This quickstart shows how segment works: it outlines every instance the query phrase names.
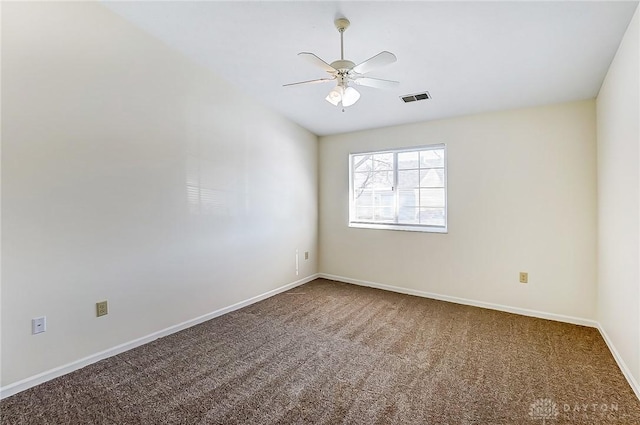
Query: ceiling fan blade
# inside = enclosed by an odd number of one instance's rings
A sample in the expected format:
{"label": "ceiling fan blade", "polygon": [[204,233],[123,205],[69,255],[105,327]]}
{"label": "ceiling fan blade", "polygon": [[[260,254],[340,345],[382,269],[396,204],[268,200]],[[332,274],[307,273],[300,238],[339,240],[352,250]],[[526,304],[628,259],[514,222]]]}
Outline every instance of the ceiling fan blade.
{"label": "ceiling fan blade", "polygon": [[398,60],[394,54],[387,51],[384,51],[355,66],[352,71],[359,74],[363,74],[371,71],[382,66],[390,64]]}
{"label": "ceiling fan blade", "polygon": [[292,83],[282,85],[284,86],[282,87],[297,85],[307,84],[311,84],[322,83],[335,80],[335,78],[321,78],[323,79],[318,79],[305,81]]}
{"label": "ceiling fan blade", "polygon": [[397,81],[387,80],[375,78],[365,77],[362,77],[353,79],[354,84],[376,88],[385,89],[396,87],[400,83]]}
{"label": "ceiling fan blade", "polygon": [[312,53],[306,52],[302,52],[297,55],[318,67],[322,68],[324,70],[329,73],[334,73],[338,71],[319,57]]}

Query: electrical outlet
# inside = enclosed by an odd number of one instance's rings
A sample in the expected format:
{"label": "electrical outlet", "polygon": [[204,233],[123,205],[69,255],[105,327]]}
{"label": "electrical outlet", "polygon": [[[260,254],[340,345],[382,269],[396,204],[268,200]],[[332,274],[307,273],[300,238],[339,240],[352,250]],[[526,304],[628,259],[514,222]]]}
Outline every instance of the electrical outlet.
{"label": "electrical outlet", "polygon": [[307,250],[305,253],[305,260],[308,260],[309,258],[309,253]]}
{"label": "electrical outlet", "polygon": [[100,317],[108,314],[108,309],[107,300],[96,303],[96,313],[97,317]]}
{"label": "electrical outlet", "polygon": [[46,316],[42,316],[42,317],[33,318],[32,321],[32,334],[38,334],[46,331]]}
{"label": "electrical outlet", "polygon": [[519,275],[519,279],[520,283],[528,283],[528,273],[526,272],[520,272]]}

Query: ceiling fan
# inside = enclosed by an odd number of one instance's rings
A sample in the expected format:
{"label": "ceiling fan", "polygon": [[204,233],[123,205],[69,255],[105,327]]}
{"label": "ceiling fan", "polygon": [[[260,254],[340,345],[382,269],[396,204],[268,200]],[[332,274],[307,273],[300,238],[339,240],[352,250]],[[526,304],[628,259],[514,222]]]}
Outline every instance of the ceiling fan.
{"label": "ceiling fan", "polygon": [[297,55],[327,72],[328,77],[307,81],[285,84],[287,86],[322,83],[332,81],[337,81],[336,87],[330,91],[326,98],[327,101],[336,106],[342,104],[343,109],[356,103],[360,97],[360,93],[348,84],[352,84],[377,88],[389,88],[397,86],[399,82],[363,76],[368,72],[385,65],[391,64],[397,60],[395,55],[387,51],[383,51],[357,65],[352,61],[344,59],[343,33],[351,25],[349,20],[345,18],[337,18],[334,23],[340,34],[341,54],[340,59],[329,64],[314,54],[307,52],[302,52]]}

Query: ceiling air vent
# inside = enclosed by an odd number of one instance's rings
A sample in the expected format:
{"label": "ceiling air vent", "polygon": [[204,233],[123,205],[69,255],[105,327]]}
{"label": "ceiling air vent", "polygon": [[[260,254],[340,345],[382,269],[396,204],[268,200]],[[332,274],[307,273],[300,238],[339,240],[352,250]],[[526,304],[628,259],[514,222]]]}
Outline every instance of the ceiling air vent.
{"label": "ceiling air vent", "polygon": [[406,95],[400,96],[404,103],[408,103],[417,101],[422,100],[431,99],[431,95],[427,92],[422,92],[422,93]]}

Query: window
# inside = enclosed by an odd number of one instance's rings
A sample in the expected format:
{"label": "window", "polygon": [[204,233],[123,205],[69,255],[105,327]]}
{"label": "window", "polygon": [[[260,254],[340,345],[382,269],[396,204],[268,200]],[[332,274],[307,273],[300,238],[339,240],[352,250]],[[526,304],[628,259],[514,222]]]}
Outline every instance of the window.
{"label": "window", "polygon": [[446,149],[444,144],[420,147],[373,152],[350,154],[350,196],[349,227],[357,227],[447,233],[446,170]]}

